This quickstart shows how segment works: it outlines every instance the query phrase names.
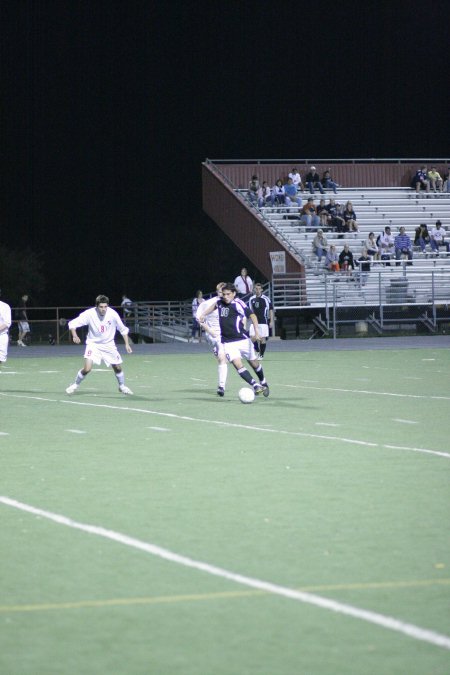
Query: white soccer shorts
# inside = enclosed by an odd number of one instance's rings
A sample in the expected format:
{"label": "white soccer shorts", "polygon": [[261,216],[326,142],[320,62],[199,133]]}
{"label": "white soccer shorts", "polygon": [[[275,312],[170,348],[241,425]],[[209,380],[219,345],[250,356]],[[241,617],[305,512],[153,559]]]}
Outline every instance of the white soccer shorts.
{"label": "white soccer shorts", "polygon": [[90,360],[96,365],[100,365],[103,360],[106,366],[117,365],[121,364],[123,361],[120,354],[117,349],[116,345],[114,343],[104,344],[90,343],[86,345],[84,358]]}
{"label": "white soccer shorts", "polygon": [[0,335],[0,362],[6,362],[7,358],[8,347],[9,341],[9,337],[8,333],[4,333]]}
{"label": "white soccer shorts", "polygon": [[227,360],[231,362],[239,358],[244,358],[251,361],[257,359],[253,343],[250,338],[247,338],[242,340],[226,343],[224,343],[224,347]]}
{"label": "white soccer shorts", "polygon": [[[260,337],[265,338],[269,337],[269,326],[266,324],[258,324],[258,329]],[[249,331],[251,336],[255,336],[255,332],[253,324],[250,324],[250,329]]]}

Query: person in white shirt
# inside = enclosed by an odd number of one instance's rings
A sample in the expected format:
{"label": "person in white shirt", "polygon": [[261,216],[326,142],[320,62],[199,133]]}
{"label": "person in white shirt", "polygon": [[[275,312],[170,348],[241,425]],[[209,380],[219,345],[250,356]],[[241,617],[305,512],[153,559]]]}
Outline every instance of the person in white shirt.
{"label": "person in white shirt", "polygon": [[[5,363],[7,359],[9,339],[9,334],[8,332],[12,322],[11,317],[11,307],[6,303],[0,300],[0,366]],[[1,290],[0,293],[1,296]]]}
{"label": "person in white shirt", "polygon": [[253,283],[252,279],[248,276],[246,268],[242,268],[240,275],[235,278],[234,283],[238,296],[239,297],[250,294],[253,289]]}
{"label": "person in white shirt", "polygon": [[225,282],[219,282],[216,287],[216,296],[204,301],[197,309],[196,314],[197,322],[206,324],[209,330],[205,330],[206,342],[210,345],[218,363],[218,382],[217,395],[223,397],[225,393],[225,389],[228,372],[228,363],[225,353],[224,346],[221,342],[221,335],[219,317],[217,307],[210,314],[205,314],[209,309],[217,304],[217,297],[222,297],[222,288],[226,285]]}
{"label": "person in white shirt", "polygon": [[294,167],[290,173],[288,174],[288,178],[291,178],[293,183],[297,188],[299,190],[303,190],[303,188],[301,176],[297,169],[297,168]]}
{"label": "person in white shirt", "polygon": [[96,297],[96,306],[86,310],[69,322],[68,326],[75,344],[80,344],[81,342],[76,329],[84,326],[88,327],[84,357],[84,367],[78,372],[74,383],[66,389],[66,394],[73,394],[84,379],[91,372],[93,364],[100,365],[102,361],[108,366],[112,366],[119,385],[119,392],[130,396],[133,392],[124,384],[124,374],[121,367],[123,361],[114,341],[116,330],[120,332],[124,340],[127,353],[133,353],[130,345],[128,336],[129,330],[124,324],[118,313],[109,306],[109,298],[103,294]]}
{"label": "person in white shirt", "polygon": [[394,235],[392,235],[390,226],[386,226],[384,232],[380,236],[378,241],[379,249],[381,256],[381,260],[390,260],[394,253],[395,249],[395,239]]}
{"label": "person in white shirt", "polygon": [[430,242],[432,251],[433,251],[439,255],[439,247],[444,247],[449,254],[449,242],[445,242],[446,229],[442,228],[442,224],[440,220],[437,220],[435,226],[431,231],[430,236]]}

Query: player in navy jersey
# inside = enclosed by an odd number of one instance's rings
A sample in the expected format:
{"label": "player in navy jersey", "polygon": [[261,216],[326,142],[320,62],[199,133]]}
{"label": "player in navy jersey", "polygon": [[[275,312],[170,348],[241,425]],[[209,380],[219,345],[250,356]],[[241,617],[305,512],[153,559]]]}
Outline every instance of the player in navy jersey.
{"label": "player in navy jersey", "polygon": [[[261,283],[256,283],[254,287],[255,294],[250,297],[248,303],[249,307],[257,317],[258,327],[258,331],[261,338],[260,341],[254,341],[255,351],[259,353],[259,360],[263,359],[267,345],[267,341],[269,337],[269,329],[273,327],[273,307],[270,298],[263,294],[263,288]],[[250,327],[250,337],[255,338],[253,323]]]}
{"label": "player in navy jersey", "polygon": [[[236,290],[234,284],[226,283],[222,290],[222,297],[217,299],[204,314],[204,318],[217,307],[219,319],[221,338],[227,360],[233,364],[241,378],[253,387],[256,394],[262,393],[265,397],[269,396],[269,387],[265,379],[262,367],[257,359],[253,343],[245,328],[246,319],[250,319],[254,328],[255,339],[260,340],[257,318],[253,312],[243,301],[236,297]],[[243,364],[242,358],[246,359],[253,369],[259,380],[258,384]],[[202,323],[204,329],[212,335],[211,330],[206,323]]]}

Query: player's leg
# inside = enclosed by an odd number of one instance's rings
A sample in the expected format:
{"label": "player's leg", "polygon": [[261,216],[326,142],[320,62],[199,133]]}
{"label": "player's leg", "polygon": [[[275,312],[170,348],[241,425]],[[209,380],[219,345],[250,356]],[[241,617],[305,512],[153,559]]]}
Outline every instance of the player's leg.
{"label": "player's leg", "polygon": [[217,394],[222,397],[224,396],[228,372],[228,364],[224,350],[223,345],[219,343],[214,349],[215,354],[218,362],[218,383]]}
{"label": "player's leg", "polygon": [[264,397],[268,397],[270,392],[268,383],[267,383],[261,363],[256,359],[248,359],[249,364],[251,365],[260,382],[260,390],[255,393],[263,393]]}
{"label": "player's leg", "polygon": [[68,394],[73,394],[87,375],[91,372],[93,363],[92,360],[85,358],[84,360],[84,364],[83,368],[79,370],[76,376],[74,383],[67,387],[66,392]]}
{"label": "player's leg", "polygon": [[125,384],[125,376],[120,364],[112,364],[112,367],[119,385],[119,391],[124,394],[128,395],[132,395],[133,393]]}

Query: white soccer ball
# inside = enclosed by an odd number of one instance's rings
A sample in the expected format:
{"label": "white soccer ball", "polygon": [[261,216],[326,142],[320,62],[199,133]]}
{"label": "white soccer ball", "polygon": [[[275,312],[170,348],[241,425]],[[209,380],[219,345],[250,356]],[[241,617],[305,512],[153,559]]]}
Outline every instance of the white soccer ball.
{"label": "white soccer ball", "polygon": [[254,390],[248,387],[244,387],[239,390],[238,395],[241,402],[245,404],[254,402],[255,396]]}

